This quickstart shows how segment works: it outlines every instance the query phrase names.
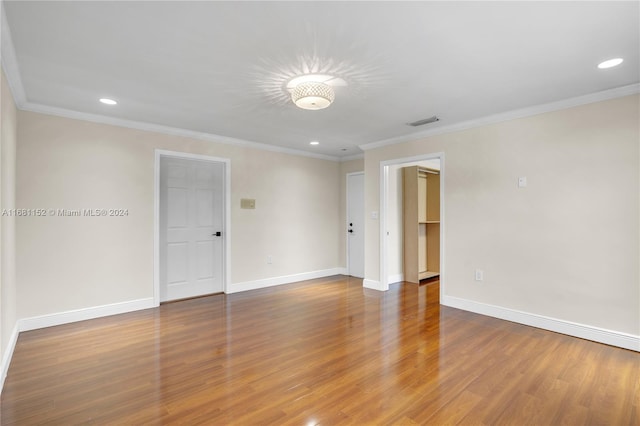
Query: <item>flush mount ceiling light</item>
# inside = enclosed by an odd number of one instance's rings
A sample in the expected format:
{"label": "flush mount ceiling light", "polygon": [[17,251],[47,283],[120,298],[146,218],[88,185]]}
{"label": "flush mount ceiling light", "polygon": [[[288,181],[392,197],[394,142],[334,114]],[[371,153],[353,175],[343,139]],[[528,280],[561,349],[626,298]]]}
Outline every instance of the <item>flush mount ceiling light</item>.
{"label": "flush mount ceiling light", "polygon": [[616,58],[608,60],[607,60],[600,63],[598,66],[599,69],[605,69],[614,67],[619,65],[623,62],[623,58]]}
{"label": "flush mount ceiling light", "polygon": [[308,144],[313,145],[319,145],[319,141],[312,141]]}
{"label": "flush mount ceiling light", "polygon": [[306,82],[298,84],[293,90],[291,95],[293,102],[300,108],[310,110],[316,110],[328,107],[335,100],[335,94],[331,86],[318,82]]}
{"label": "flush mount ceiling light", "polygon": [[330,75],[316,74],[309,74],[295,77],[288,82],[286,88],[291,94],[292,101],[300,108],[310,110],[316,110],[325,108],[331,105],[335,98],[335,93],[332,86],[341,85],[346,85],[345,81]]}
{"label": "flush mount ceiling light", "polygon": [[116,105],[117,103],[117,101],[107,98],[103,98],[99,99],[100,102],[107,105]]}

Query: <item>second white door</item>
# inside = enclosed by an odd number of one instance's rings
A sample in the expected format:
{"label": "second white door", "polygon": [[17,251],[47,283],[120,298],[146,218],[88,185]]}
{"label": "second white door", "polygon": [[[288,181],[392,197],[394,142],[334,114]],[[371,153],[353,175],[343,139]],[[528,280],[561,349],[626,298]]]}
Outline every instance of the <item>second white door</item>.
{"label": "second white door", "polygon": [[349,275],[360,278],[364,278],[364,174],[362,173],[347,174],[347,217],[348,265]]}
{"label": "second white door", "polygon": [[161,157],[160,164],[160,301],[166,301],[199,296],[224,291],[223,279],[224,233],[224,173],[225,163],[169,157]]}

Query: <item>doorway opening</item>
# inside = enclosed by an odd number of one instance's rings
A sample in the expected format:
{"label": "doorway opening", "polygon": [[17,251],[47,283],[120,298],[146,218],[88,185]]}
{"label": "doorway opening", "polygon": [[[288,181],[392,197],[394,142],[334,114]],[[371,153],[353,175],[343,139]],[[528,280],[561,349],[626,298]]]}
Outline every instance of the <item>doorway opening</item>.
{"label": "doorway opening", "polygon": [[388,290],[390,284],[404,280],[404,247],[403,224],[403,168],[414,166],[440,171],[439,193],[439,247],[438,254],[440,289],[440,298],[444,293],[445,280],[444,259],[444,235],[445,231],[444,214],[444,153],[436,153],[384,161],[380,163],[380,180],[381,184],[380,207],[380,290]]}
{"label": "doorway opening", "polygon": [[154,203],[154,305],[162,302],[228,291],[230,274],[230,159],[168,151],[156,150],[155,156]]}

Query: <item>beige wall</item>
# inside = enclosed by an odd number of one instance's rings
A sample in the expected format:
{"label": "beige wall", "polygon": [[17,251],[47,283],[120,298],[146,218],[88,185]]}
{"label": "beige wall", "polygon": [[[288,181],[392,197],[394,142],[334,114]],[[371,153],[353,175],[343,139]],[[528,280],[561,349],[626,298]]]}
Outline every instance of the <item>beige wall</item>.
{"label": "beige wall", "polygon": [[[151,297],[153,293],[153,156],[155,148],[230,158],[232,166],[232,284],[346,266],[345,221],[347,173],[365,170],[365,209],[366,215],[365,278],[379,280],[379,224],[368,213],[379,210],[379,161],[444,152],[445,295],[633,334],[640,334],[640,248],[640,197],[638,96],[632,96],[367,151],[364,159],[338,163],[19,111],[17,206],[21,208],[128,208],[131,214],[125,218],[21,218],[17,222],[18,317],[22,318]],[[239,210],[239,198],[256,198],[256,210]],[[473,280],[473,269],[485,270],[485,281],[480,284]],[[517,177],[528,176],[529,187],[517,189]],[[273,256],[273,265],[266,265],[266,256]]]}
{"label": "beige wall", "polygon": [[[15,255],[16,221],[14,216],[2,215],[0,223],[0,327],[1,331],[0,342],[0,360],[4,355],[10,342],[10,338],[16,324],[16,260]],[[1,75],[0,98],[1,96],[0,117],[0,203],[1,210],[9,210],[15,208],[16,172],[16,107],[3,70]]]}
{"label": "beige wall", "polygon": [[[444,151],[445,255],[444,274],[446,295],[635,335],[640,334],[640,265],[639,232],[640,203],[639,98],[635,95],[468,130],[435,136],[421,140],[370,150],[365,153],[366,188],[365,199],[366,211],[379,211],[379,166],[382,161]],[[368,216],[366,230],[365,277],[376,282],[379,278],[379,223]],[[485,282],[474,282],[475,268],[484,269]],[[528,177],[528,187],[519,189],[516,184],[519,176]]]}
{"label": "beige wall", "polygon": [[347,173],[364,172],[364,159],[357,159],[355,160],[345,161],[340,163],[340,180],[339,187],[340,195],[339,218],[338,236],[339,240],[339,261],[340,266],[346,268],[347,266],[347,256],[346,251],[347,243],[346,220],[347,198],[346,188],[347,182]]}
{"label": "beige wall", "polygon": [[[17,205],[22,208],[69,209],[96,208],[126,208],[130,216],[112,218],[66,217],[22,218],[18,220],[17,262],[18,280],[18,316],[22,318],[153,297],[153,200],[154,148],[229,158],[231,162],[231,234],[232,284],[262,279],[336,268],[342,263],[337,249],[340,245],[338,234],[340,213],[337,207],[340,203],[340,164],[335,162],[135,130],[21,111],[18,116],[19,132],[17,187]],[[240,198],[256,198],[256,210],[240,210]],[[266,256],[273,256],[273,265],[266,264]]]}

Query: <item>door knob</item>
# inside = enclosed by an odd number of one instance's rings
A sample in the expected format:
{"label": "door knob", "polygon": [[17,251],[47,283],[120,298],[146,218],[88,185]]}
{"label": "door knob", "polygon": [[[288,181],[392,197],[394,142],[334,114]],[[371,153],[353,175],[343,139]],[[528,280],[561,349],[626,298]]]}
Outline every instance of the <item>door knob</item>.
{"label": "door knob", "polygon": [[219,236],[217,237],[221,236],[221,232],[219,231],[218,231],[213,234],[211,235],[214,236]]}

